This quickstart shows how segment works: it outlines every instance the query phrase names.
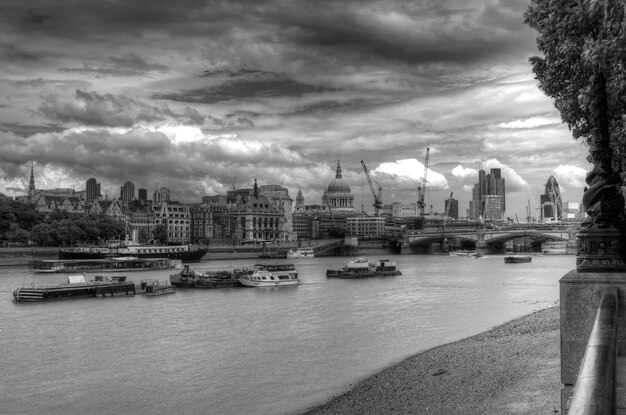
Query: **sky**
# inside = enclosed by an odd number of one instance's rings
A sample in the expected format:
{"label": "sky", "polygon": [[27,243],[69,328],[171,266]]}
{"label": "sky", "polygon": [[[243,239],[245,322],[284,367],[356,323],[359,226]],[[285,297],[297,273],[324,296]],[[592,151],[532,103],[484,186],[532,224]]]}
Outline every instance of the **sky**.
{"label": "sky", "polygon": [[354,196],[355,208],[373,211],[371,193],[360,161],[364,161],[376,186],[381,186],[383,203],[415,203],[424,172],[426,149],[430,148],[425,200],[433,210],[441,213],[450,194],[459,201],[459,215],[464,216],[480,169],[501,168],[506,182],[507,216],[525,222],[528,205],[535,216],[548,177],[556,177],[564,201],[581,201],[585,182],[588,146],[575,140],[548,97],[539,90],[527,58],[538,54],[535,32],[523,23],[526,0],[383,0],[171,1],[3,0],[0,8],[0,192],[8,196],[25,195],[33,162],[37,189],[61,187],[84,190],[87,179],[95,177],[109,199],[120,197],[120,187],[128,180],[151,193],[162,186],[170,188],[172,199],[197,204],[204,195],[226,194],[229,189],[268,184],[284,185],[294,200],[301,189],[306,204],[321,204],[322,193],[334,177],[338,161]]}

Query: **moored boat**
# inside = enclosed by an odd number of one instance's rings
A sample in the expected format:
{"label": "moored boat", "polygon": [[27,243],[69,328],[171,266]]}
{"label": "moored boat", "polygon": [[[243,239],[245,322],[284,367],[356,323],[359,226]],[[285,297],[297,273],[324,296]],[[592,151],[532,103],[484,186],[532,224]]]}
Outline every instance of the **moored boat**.
{"label": "moored boat", "polygon": [[166,281],[160,281],[156,279],[141,280],[141,287],[147,297],[164,295],[171,294],[175,293],[175,287]]}
{"label": "moored boat", "polygon": [[239,287],[241,286],[238,277],[246,273],[246,269],[223,271],[208,271],[203,273],[190,270],[188,265],[185,265],[182,271],[176,274],[170,275],[170,283],[176,287],[187,288],[222,288]]}
{"label": "moored boat", "polygon": [[156,270],[178,268],[182,265],[180,260],[176,260],[165,258],[149,258],[127,257],[109,257],[111,258],[99,259],[69,260],[37,260],[33,261],[33,267],[35,272],[51,273],[58,272],[117,272],[140,271],[152,271]]}
{"label": "moored boat", "polygon": [[256,264],[251,272],[241,274],[238,278],[240,283],[244,286],[249,287],[271,287],[293,285],[298,285],[302,283],[295,268],[294,264],[273,264],[269,265],[265,264]]}
{"label": "moored boat", "polygon": [[504,257],[504,262],[507,263],[524,263],[531,262],[532,260],[532,256],[528,255],[509,255]]}
{"label": "moored boat", "polygon": [[371,262],[364,258],[356,258],[355,260],[349,261],[345,267],[339,270],[327,270],[326,275],[329,278],[333,278],[354,279],[387,276],[401,275],[401,272],[398,270],[395,262],[387,259],[377,260],[379,261]]}
{"label": "moored boat", "polygon": [[294,258],[311,258],[315,257],[314,249],[310,248],[298,248],[296,249],[290,249],[287,253],[287,258],[293,259]]}
{"label": "moored boat", "polygon": [[129,245],[117,244],[119,245],[99,246],[79,246],[63,248],[59,248],[58,255],[59,259],[102,259],[111,257],[128,256],[143,258],[161,258],[178,259],[185,262],[194,261],[199,261],[208,249],[192,245]]}

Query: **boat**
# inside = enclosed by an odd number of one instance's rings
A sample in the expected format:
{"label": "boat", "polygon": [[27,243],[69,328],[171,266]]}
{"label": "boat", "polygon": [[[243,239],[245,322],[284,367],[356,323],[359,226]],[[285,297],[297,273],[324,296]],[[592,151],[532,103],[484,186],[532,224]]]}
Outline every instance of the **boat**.
{"label": "boat", "polygon": [[374,262],[370,262],[364,258],[357,258],[349,262],[345,267],[339,270],[327,270],[326,275],[329,278],[357,279],[364,278],[401,275],[401,272],[398,270],[395,262],[387,259],[382,259]]}
{"label": "boat", "polygon": [[190,270],[188,265],[185,265],[182,271],[176,274],[170,275],[170,283],[176,287],[187,288],[220,288],[241,287],[239,276],[252,271],[248,271],[245,269],[238,269],[226,271],[209,271],[202,273]]}
{"label": "boat", "polygon": [[35,272],[45,273],[66,272],[117,272],[140,271],[151,271],[165,269],[181,268],[182,264],[180,260],[164,258],[115,257],[99,259],[68,260],[34,260],[32,264]]}
{"label": "boat", "polygon": [[80,246],[60,248],[58,252],[58,258],[62,260],[69,259],[103,259],[112,257],[129,256],[141,258],[159,258],[178,259],[186,262],[195,261],[199,261],[208,249],[193,245],[152,245],[112,244],[107,246]]}
{"label": "boat", "polygon": [[147,279],[145,280],[141,280],[141,288],[145,293],[145,295],[149,297],[156,296],[171,294],[175,293],[175,287],[166,281],[160,281],[156,279]]}
{"label": "boat", "polygon": [[507,263],[522,263],[531,262],[532,260],[532,256],[528,255],[510,255],[504,257],[504,262]]}
{"label": "boat", "polygon": [[287,253],[287,258],[293,259],[294,258],[311,258],[315,257],[315,254],[313,249],[309,247],[310,248],[306,248],[290,249]]}
{"label": "boat", "polygon": [[256,264],[251,272],[242,273],[242,274],[238,276],[239,282],[246,287],[270,287],[294,285],[302,284],[302,281],[298,279],[298,274],[295,268],[294,264],[274,264],[270,265],[264,264]]}
{"label": "boat", "polygon": [[33,282],[28,286],[21,287],[13,291],[13,302],[39,302],[55,300],[81,298],[103,296],[101,297],[112,296],[118,294],[135,295],[136,289],[134,282],[126,282],[126,277],[122,276],[108,278],[101,276],[96,276],[94,280],[87,282],[85,279],[85,274],[69,275],[66,283],[49,286],[35,286]]}

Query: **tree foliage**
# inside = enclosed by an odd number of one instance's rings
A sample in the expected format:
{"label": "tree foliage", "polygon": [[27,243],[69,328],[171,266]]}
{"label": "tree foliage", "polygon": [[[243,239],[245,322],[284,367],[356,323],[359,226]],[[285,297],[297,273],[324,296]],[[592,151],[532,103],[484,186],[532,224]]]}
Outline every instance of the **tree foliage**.
{"label": "tree foliage", "polygon": [[616,155],[614,167],[621,172],[626,166],[626,137],[624,125],[624,118],[626,107],[626,28],[624,3],[611,1],[532,0],[524,15],[526,24],[538,31],[537,45],[543,56],[529,58],[541,90],[554,101],[564,123],[568,125],[575,139],[581,138],[589,142],[592,138],[596,127],[595,118],[596,96],[593,87],[600,70],[606,79],[608,104],[609,126],[613,149]]}
{"label": "tree foliage", "polygon": [[125,233],[125,227],[124,223],[103,214],[96,215],[88,214],[74,214],[59,210],[55,210],[47,215],[36,211],[33,206],[9,199],[0,199],[0,245],[7,243],[25,244],[30,241],[40,246],[61,246],[79,243],[97,243],[101,241],[117,238],[123,238]]}

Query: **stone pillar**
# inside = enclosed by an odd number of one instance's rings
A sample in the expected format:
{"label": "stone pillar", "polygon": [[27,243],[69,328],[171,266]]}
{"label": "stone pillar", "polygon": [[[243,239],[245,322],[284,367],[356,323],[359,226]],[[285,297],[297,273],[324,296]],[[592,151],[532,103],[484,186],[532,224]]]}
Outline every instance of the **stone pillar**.
{"label": "stone pillar", "polygon": [[[584,220],[576,237],[577,252],[576,269],[568,273],[560,280],[561,334],[561,358],[562,412],[566,413],[565,409],[573,391],[581,362],[597,311],[604,286],[614,286],[618,288],[619,296],[626,294],[626,244],[624,240],[624,199],[621,192],[621,177],[612,169],[612,154],[608,124],[606,89],[606,83],[602,73],[598,73],[594,78],[594,89],[596,100],[595,128],[593,136],[588,140],[593,168],[586,177],[587,185],[583,197],[583,205],[588,217]],[[626,351],[626,310],[620,308],[618,314],[618,341],[617,350],[619,355]]]}

